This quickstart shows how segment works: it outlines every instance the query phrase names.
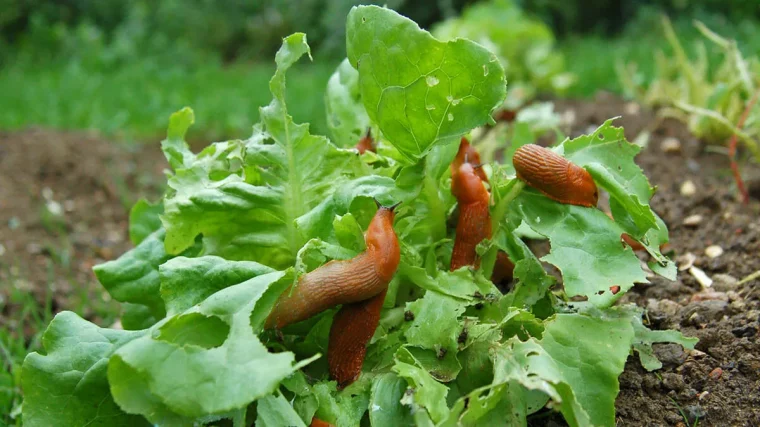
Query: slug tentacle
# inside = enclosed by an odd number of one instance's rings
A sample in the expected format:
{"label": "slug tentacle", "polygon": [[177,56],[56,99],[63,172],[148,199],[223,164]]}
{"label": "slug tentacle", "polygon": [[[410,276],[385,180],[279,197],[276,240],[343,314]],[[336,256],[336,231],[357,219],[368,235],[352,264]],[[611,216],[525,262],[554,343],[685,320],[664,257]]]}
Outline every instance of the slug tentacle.
{"label": "slug tentacle", "polygon": [[549,149],[533,144],[528,144],[518,148],[513,157],[513,162],[518,178],[540,191],[548,197],[561,203],[592,207],[596,206],[598,199],[598,190],[590,173]]}
{"label": "slug tentacle", "polygon": [[[475,165],[481,165],[481,160],[478,152],[469,142],[464,136],[460,142],[459,150],[454,160],[450,166],[452,177],[457,174],[462,164],[467,163]],[[483,182],[489,183],[489,181],[487,176],[482,168],[479,167],[474,169],[476,174]]]}
{"label": "slug tentacle", "polygon": [[344,305],[335,316],[330,330],[327,359],[331,378],[337,381],[338,387],[342,388],[359,378],[366,353],[367,345],[372,337],[378,325],[383,304],[386,294],[385,290],[371,298],[363,301]]}
{"label": "slug tentacle", "polygon": [[384,291],[395,273],[400,259],[400,250],[397,237],[392,227],[395,215],[391,208],[381,207],[375,215],[365,235],[366,251],[349,260],[334,260],[302,276],[295,285],[282,293],[266,321],[265,328],[282,328],[290,324],[304,320],[332,307],[342,304],[347,304],[365,300],[373,297]]}

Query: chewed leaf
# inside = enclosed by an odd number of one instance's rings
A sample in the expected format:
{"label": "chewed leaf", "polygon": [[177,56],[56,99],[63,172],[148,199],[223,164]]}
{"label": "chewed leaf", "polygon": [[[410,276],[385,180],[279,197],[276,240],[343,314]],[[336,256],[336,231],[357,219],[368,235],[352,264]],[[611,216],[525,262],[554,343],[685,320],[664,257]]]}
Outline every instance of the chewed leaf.
{"label": "chewed leaf", "polygon": [[272,393],[281,381],[310,360],[294,365],[294,356],[291,352],[270,353],[257,337],[266,316],[279,295],[292,281],[292,273],[276,272],[262,275],[219,291],[185,312],[172,317],[154,327],[151,334],[142,336],[119,348],[109,362],[108,378],[114,398],[123,409],[131,413],[141,413],[155,423],[167,423],[175,414],[192,419],[206,415],[226,412],[245,407],[254,400]]}
{"label": "chewed leaf", "polygon": [[634,161],[641,147],[627,141],[622,128],[613,126],[614,119],[609,119],[591,134],[563,142],[559,148],[569,160],[587,169],[598,184],[610,193],[610,208],[616,221],[627,233],[641,242],[657,264],[652,270],[674,281],[675,265],[660,252],[660,245],[667,242],[667,227],[648,204],[654,192],[642,170]]}
{"label": "chewed leaf", "polygon": [[[603,213],[596,209],[556,203],[531,189],[524,189],[512,204],[517,213],[533,230],[550,239],[551,252],[541,259],[557,266],[561,271],[566,292],[569,296],[584,295],[593,303],[600,306],[608,306],[636,283],[647,283],[646,275],[641,268],[639,260],[630,248],[622,245],[620,236],[623,230]],[[620,286],[620,292],[614,293],[609,289],[614,286]]]}
{"label": "chewed leaf", "polygon": [[61,312],[54,319],[45,332],[43,340],[45,355],[34,353],[29,354],[24,361],[21,381],[24,392],[23,417],[24,425],[33,426],[72,425],[87,425],[107,418],[110,426],[151,426],[142,416],[126,414],[113,400],[106,377],[106,369],[108,360],[115,350],[133,340],[145,335],[146,331],[124,331],[99,328],[70,312]]}
{"label": "chewed leaf", "polygon": [[477,126],[487,122],[493,109],[500,105],[506,94],[506,83],[503,69],[497,58],[485,48],[465,38],[441,43],[415,23],[391,10],[375,6],[361,6],[352,8],[347,20],[347,53],[352,65],[358,69],[362,101],[372,121],[378,124],[382,132],[399,151],[411,160],[419,159],[437,142],[457,138]]}
{"label": "chewed leaf", "polygon": [[643,324],[640,310],[633,310],[634,313],[632,322],[636,337],[633,347],[639,355],[639,359],[643,367],[650,372],[661,368],[662,364],[654,354],[652,344],[669,342],[679,344],[688,349],[693,349],[699,338],[691,337],[686,337],[678,331],[672,330],[651,330]]}

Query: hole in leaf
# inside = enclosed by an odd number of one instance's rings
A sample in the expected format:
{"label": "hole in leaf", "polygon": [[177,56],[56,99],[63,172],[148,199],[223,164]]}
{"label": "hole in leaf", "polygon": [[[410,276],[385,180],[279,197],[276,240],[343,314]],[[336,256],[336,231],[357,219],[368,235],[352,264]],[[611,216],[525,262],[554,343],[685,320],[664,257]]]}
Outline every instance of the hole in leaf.
{"label": "hole in leaf", "polygon": [[604,140],[604,135],[605,134],[601,133],[598,136],[598,137],[600,140]]}
{"label": "hole in leaf", "polygon": [[222,345],[228,336],[230,328],[228,324],[219,318],[214,316],[208,316],[198,313],[192,313],[177,317],[169,321],[160,328],[157,339],[183,346],[192,345],[208,349],[218,347]]}

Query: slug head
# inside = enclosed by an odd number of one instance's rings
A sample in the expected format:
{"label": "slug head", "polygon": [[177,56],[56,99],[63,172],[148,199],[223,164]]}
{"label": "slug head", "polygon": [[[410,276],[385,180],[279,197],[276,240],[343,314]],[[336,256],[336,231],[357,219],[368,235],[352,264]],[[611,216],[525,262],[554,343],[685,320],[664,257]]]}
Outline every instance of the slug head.
{"label": "slug head", "polygon": [[[467,138],[463,137],[460,142],[460,146],[457,154],[451,165],[451,170],[452,176],[457,173],[462,164],[467,163],[475,165],[481,164],[480,156],[476,149],[468,142]],[[484,182],[488,182],[488,178],[485,172],[482,168],[476,168],[475,172]]]}
{"label": "slug head", "polygon": [[597,204],[599,196],[598,189],[592,177],[588,171],[578,166],[571,163],[571,170],[568,171],[568,175],[571,182],[574,194],[573,199],[577,202],[573,204],[576,204],[589,207],[595,207]]}
{"label": "slug head", "polygon": [[393,222],[395,218],[395,209],[399,203],[389,207],[380,205],[377,201],[378,209],[369,226],[365,235],[365,243],[367,247],[367,252],[372,256],[378,276],[383,280],[389,282],[392,278],[398,266],[400,259],[400,249],[397,236],[393,228]]}
{"label": "slug head", "polygon": [[458,202],[466,204],[477,202],[488,202],[489,198],[489,194],[484,185],[482,179],[478,175],[474,166],[468,163],[463,163],[459,168],[457,172],[452,178],[452,194],[456,197]]}

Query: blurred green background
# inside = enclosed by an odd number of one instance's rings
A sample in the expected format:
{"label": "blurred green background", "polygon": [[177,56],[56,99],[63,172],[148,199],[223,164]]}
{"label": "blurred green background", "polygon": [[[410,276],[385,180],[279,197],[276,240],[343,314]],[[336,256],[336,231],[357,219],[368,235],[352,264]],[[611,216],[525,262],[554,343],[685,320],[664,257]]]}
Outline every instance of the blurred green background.
{"label": "blurred green background", "polygon": [[[298,30],[307,33],[315,61],[300,64],[288,83],[288,106],[297,120],[311,123],[313,132],[326,133],[323,102],[325,83],[345,53],[345,16],[352,6],[364,2],[350,0],[71,0],[0,0],[0,129],[19,129],[34,125],[63,129],[94,129],[110,137],[139,141],[155,141],[163,136],[169,113],[189,104],[196,112],[197,122],[193,137],[207,139],[246,137],[258,116],[258,107],[269,102],[267,83],[273,71],[273,58],[282,37]],[[744,52],[760,52],[760,0],[517,0],[510,2],[550,28],[557,40],[555,48],[564,55],[564,67],[578,78],[561,96],[588,97],[601,89],[622,92],[614,69],[617,61],[637,62],[644,79],[653,72],[652,53],[655,48],[667,50],[659,22],[660,12],[669,14],[687,50],[699,35],[691,23],[696,17],[724,36],[737,39]],[[383,3],[429,28],[480,2],[472,0],[441,0],[435,1],[389,0]]]}

